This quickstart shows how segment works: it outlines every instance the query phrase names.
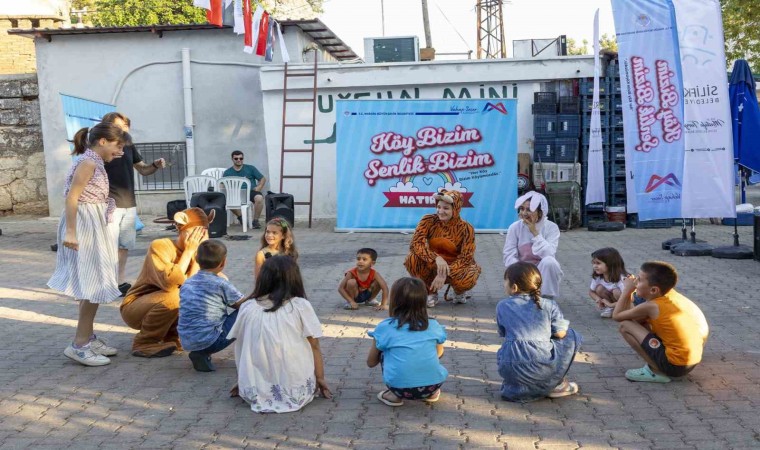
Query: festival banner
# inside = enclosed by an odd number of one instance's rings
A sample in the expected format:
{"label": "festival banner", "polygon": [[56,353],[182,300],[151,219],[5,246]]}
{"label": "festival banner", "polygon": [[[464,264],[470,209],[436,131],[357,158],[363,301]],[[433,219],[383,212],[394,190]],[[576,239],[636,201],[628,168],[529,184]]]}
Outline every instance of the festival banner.
{"label": "festival banner", "polygon": [[432,196],[441,188],[462,191],[464,202],[462,217],[480,231],[503,231],[518,218],[513,206],[517,196],[517,144],[516,99],[468,100],[340,100],[336,101],[337,139],[337,231],[364,230],[413,230],[423,215],[435,213],[435,202]]}
{"label": "festival banner", "polygon": [[730,102],[726,77],[726,62],[720,4],[718,0],[674,0],[678,30],[681,64],[683,73],[685,150],[683,176],[682,217],[692,218],[735,217],[733,142],[732,138]]}
{"label": "festival banner", "polygon": [[599,83],[599,79],[601,70],[600,57],[599,30],[599,11],[597,8],[594,18],[594,51],[595,59],[594,72],[593,99],[590,126],[590,134],[588,156],[588,169],[585,204],[600,203],[606,203],[604,180],[604,161],[601,124],[601,113],[599,101]]}
{"label": "festival banner", "polygon": [[684,152],[684,130],[681,68],[674,8],[671,0],[611,0],[614,16],[619,53],[625,144],[627,183],[627,212],[638,212],[639,220],[647,220],[682,217],[681,206]]}

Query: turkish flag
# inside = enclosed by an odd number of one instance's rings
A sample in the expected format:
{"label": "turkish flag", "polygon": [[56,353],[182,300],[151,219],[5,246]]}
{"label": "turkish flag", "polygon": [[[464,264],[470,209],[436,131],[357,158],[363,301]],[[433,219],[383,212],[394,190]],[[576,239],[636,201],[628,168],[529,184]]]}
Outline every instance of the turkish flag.
{"label": "turkish flag", "polygon": [[223,24],[223,11],[222,0],[211,0],[211,9],[207,11],[207,19],[208,23],[221,27]]}
{"label": "turkish flag", "polygon": [[252,47],[253,37],[252,24],[252,20],[251,7],[250,0],[243,0],[244,31],[244,47],[248,48]]}
{"label": "turkish flag", "polygon": [[260,56],[264,56],[266,51],[268,34],[269,34],[269,14],[265,11],[262,15],[260,23],[260,27],[258,31],[258,38],[256,50],[256,55]]}

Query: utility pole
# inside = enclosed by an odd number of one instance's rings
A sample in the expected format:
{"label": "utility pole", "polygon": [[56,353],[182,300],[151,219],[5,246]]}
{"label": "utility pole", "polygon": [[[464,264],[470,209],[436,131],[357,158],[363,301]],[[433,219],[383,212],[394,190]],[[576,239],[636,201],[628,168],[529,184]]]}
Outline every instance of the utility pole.
{"label": "utility pole", "polygon": [[381,14],[382,32],[382,36],[385,37],[385,26],[384,7],[384,0],[380,0],[381,6]]}
{"label": "utility pole", "polygon": [[421,0],[422,5],[423,21],[424,30],[425,36],[425,48],[420,49],[420,60],[431,60],[435,59],[435,50],[432,45],[428,11],[428,4],[427,0]]}
{"label": "utility pole", "polygon": [[477,59],[484,59],[506,58],[506,51],[504,37],[503,8],[503,0],[477,0],[476,6],[477,12]]}

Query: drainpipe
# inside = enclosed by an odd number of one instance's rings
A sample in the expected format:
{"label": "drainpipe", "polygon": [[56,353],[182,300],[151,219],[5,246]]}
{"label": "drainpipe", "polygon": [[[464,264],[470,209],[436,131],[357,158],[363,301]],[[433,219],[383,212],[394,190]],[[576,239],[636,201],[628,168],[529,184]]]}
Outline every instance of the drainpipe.
{"label": "drainpipe", "polygon": [[182,48],[182,74],[183,88],[184,110],[184,131],[186,142],[186,156],[187,176],[195,175],[196,171],[194,144],[194,128],[193,119],[192,96],[192,88],[190,62],[190,48]]}

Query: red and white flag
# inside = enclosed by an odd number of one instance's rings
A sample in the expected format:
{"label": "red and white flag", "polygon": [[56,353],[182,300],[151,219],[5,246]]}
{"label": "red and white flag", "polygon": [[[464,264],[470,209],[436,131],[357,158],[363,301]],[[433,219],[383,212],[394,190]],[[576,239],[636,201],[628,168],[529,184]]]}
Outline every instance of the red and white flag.
{"label": "red and white flag", "polygon": [[261,18],[264,12],[264,8],[260,6],[257,6],[252,19],[250,28],[250,32],[249,32],[247,28],[246,36],[250,33],[251,39],[250,44],[246,38],[246,43],[244,48],[244,52],[252,54],[257,46],[258,36],[258,31],[260,27]]}
{"label": "red and white flag", "polygon": [[259,27],[258,32],[258,37],[256,49],[256,55],[260,56],[264,56],[266,52],[267,43],[269,31],[269,13],[264,11],[261,18]]}
{"label": "red and white flag", "polygon": [[[233,30],[236,34],[240,35],[245,33],[245,21],[244,8],[245,10],[244,4],[248,5],[250,10],[250,0],[235,0],[234,9],[234,26]],[[246,16],[250,18],[250,12]]]}
{"label": "red and white flag", "polygon": [[222,0],[210,0],[211,6],[207,12],[207,19],[208,23],[221,27],[223,24],[223,11]]}

